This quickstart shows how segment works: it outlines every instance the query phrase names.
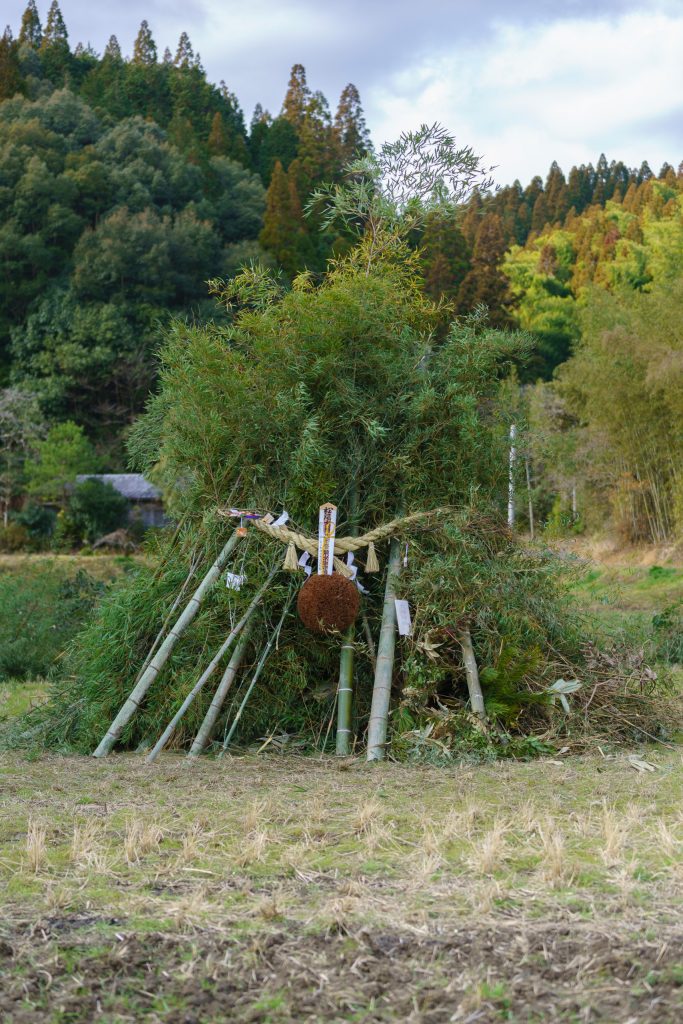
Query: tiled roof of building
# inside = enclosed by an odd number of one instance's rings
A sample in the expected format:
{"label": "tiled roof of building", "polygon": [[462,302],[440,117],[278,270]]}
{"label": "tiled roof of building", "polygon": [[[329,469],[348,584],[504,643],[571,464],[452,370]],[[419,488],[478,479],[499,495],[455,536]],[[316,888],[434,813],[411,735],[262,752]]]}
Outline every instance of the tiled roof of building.
{"label": "tiled roof of building", "polygon": [[76,482],[80,483],[89,479],[96,479],[112,485],[116,491],[131,500],[159,500],[162,493],[141,474],[137,473],[128,474],[82,474],[77,476]]}

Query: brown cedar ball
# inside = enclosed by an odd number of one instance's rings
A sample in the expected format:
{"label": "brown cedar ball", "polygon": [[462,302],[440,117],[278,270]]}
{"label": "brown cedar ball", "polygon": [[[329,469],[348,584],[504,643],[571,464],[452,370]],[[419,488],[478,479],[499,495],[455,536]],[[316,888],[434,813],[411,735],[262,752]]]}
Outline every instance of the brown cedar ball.
{"label": "brown cedar ball", "polygon": [[322,633],[332,630],[345,631],[355,620],[358,614],[360,602],[359,592],[355,584],[338,572],[330,575],[312,574],[306,581],[299,592],[297,604],[298,613],[304,625],[313,632]]}

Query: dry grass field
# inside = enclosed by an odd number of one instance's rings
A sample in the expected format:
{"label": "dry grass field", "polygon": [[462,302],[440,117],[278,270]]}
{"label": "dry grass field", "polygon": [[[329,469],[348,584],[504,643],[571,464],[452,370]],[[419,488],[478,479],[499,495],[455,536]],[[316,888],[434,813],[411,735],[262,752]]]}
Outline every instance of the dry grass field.
{"label": "dry grass field", "polygon": [[174,754],[149,767],[137,755],[117,755],[102,763],[86,758],[0,756],[0,882],[4,911],[0,927],[0,1019],[15,1022],[270,1022],[599,1022],[672,1024],[683,1019],[683,790],[681,753],[662,747],[615,754],[437,769],[260,755],[187,763]]}

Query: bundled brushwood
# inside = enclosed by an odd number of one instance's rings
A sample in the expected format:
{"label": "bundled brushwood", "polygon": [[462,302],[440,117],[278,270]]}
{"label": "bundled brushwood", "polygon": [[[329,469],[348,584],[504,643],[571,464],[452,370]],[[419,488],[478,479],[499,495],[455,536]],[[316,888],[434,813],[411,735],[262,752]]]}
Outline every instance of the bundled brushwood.
{"label": "bundled brushwood", "polygon": [[560,736],[566,735],[577,744],[587,737],[593,742],[601,738],[607,742],[642,742],[673,739],[683,720],[683,701],[673,673],[664,665],[657,672],[648,664],[645,651],[641,648],[614,644],[598,646],[594,641],[583,645],[582,662],[585,684],[571,696],[571,717],[554,723]]}

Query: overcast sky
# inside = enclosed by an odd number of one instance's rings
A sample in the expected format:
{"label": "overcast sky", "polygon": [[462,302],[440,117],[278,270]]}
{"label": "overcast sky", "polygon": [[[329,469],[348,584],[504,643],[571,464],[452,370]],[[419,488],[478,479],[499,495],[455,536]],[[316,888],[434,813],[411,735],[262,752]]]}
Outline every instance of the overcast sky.
{"label": "overcast sky", "polygon": [[[167,44],[174,52],[180,32],[186,30],[212,81],[224,80],[239,98],[248,122],[257,101],[274,113],[279,111],[292,63],[304,63],[311,88],[323,90],[334,109],[340,91],[349,80],[358,85],[374,143],[395,138],[404,129],[438,119],[498,168],[495,176],[501,184],[546,172],[553,158],[567,171],[573,163],[595,161],[601,152],[636,166],[646,158],[656,171],[665,160],[677,165],[683,158],[683,0],[485,0],[222,0],[119,0],[111,4],[82,0],[59,0],[73,46],[80,40],[102,50],[110,33],[116,33],[124,53],[129,54],[142,16],[149,20],[160,54]],[[3,15],[17,30],[26,0],[2,0]],[[43,22],[50,2],[37,0]]]}

